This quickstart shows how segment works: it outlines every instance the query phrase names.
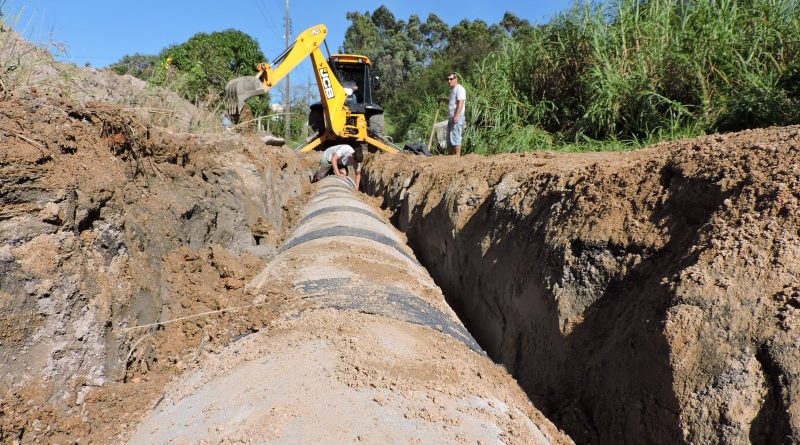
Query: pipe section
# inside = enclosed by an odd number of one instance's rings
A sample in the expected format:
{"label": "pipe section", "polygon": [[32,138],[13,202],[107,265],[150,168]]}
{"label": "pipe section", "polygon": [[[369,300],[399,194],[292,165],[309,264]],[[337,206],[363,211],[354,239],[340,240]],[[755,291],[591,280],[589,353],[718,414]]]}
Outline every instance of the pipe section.
{"label": "pipe section", "polygon": [[403,235],[391,226],[384,215],[354,193],[352,183],[335,176],[321,180],[301,219],[272,260],[248,286],[255,303],[279,308],[273,322],[267,328],[237,341],[174,384],[161,403],[147,416],[132,436],[130,443],[232,442],[298,444],[329,443],[542,444],[571,442],[537,411],[505,370],[491,362],[447,305],[441,292],[406,244]]}

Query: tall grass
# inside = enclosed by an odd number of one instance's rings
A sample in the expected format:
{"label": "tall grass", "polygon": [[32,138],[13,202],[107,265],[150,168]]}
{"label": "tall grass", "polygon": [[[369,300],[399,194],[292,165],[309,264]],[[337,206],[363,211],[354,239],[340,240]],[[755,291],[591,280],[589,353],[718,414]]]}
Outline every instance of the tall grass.
{"label": "tall grass", "polygon": [[57,52],[63,52],[63,46],[52,39],[37,46],[24,40],[14,29],[20,23],[22,16],[22,9],[12,15],[5,13],[0,17],[0,97],[10,94],[17,90],[28,86],[45,83],[53,73],[58,73],[52,54],[46,49],[49,48]]}
{"label": "tall grass", "polygon": [[609,141],[611,147],[636,147],[647,142],[706,133],[800,122],[800,0],[620,0],[611,2],[579,2],[550,23],[536,28],[526,41],[506,43],[465,76],[464,83],[468,90],[468,127],[465,146],[468,151],[490,153],[537,149],[552,143],[565,148],[596,145],[596,141]]}
{"label": "tall grass", "polygon": [[61,56],[66,54],[64,46],[51,38],[35,43],[26,40],[23,34],[32,34],[28,29],[28,25],[20,22],[24,12],[20,10],[14,13],[0,15],[0,99],[10,96],[57,92],[61,96],[82,103],[92,100],[111,102],[121,105],[128,111],[134,112],[155,125],[195,132],[221,131],[219,109],[203,103],[198,107],[194,107],[166,89],[148,85],[145,89],[110,79],[110,74],[86,72],[69,63],[56,62],[54,55]]}
{"label": "tall grass", "polygon": [[521,95],[516,93],[515,74],[524,68],[524,46],[509,41],[501,53],[490,54],[472,73],[464,83],[465,88],[473,92],[466,115],[471,117],[465,133],[464,145],[480,147],[477,151],[483,153],[512,152],[552,146],[552,137],[533,123],[540,121],[552,112],[553,104],[546,100],[532,101]]}

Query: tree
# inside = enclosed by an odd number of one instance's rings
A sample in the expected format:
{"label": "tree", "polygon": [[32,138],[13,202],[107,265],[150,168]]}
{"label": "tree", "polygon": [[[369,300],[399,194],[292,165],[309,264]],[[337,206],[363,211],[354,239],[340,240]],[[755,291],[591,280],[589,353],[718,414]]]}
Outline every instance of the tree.
{"label": "tree", "polygon": [[145,55],[137,53],[133,55],[127,55],[109,67],[116,73],[120,75],[128,74],[143,80],[150,80],[156,75],[156,71],[160,60],[159,56],[155,55]]}
{"label": "tree", "polygon": [[171,46],[162,51],[158,58],[162,61],[160,72],[155,78],[156,83],[172,84],[178,93],[187,99],[196,102],[215,102],[221,99],[222,93],[227,82],[236,77],[254,74],[256,65],[266,60],[256,41],[248,35],[237,30],[230,29],[220,32],[196,34],[185,43]]}
{"label": "tree", "polygon": [[420,25],[420,29],[425,39],[425,47],[430,54],[427,56],[431,57],[435,53],[442,50],[447,43],[449,32],[449,26],[440,18],[434,14],[430,14],[424,24]]}
{"label": "tree", "polygon": [[345,33],[345,38],[340,51],[344,53],[347,52],[359,51],[363,54],[369,57],[374,57],[382,51],[382,47],[383,39],[375,23],[373,22],[369,13],[363,14],[356,12],[348,12],[346,16],[351,23]]}
{"label": "tree", "polygon": [[467,20],[463,20],[450,29],[447,45],[440,56],[450,62],[453,71],[465,73],[473,69],[474,65],[482,60],[491,52],[498,49],[504,37],[503,28],[496,26],[490,28],[483,20],[476,20],[471,22]]}
{"label": "tree", "polygon": [[510,12],[506,12],[503,18],[499,24],[508,34],[512,38],[517,41],[524,40],[531,40],[535,30],[527,19],[522,19]]}
{"label": "tree", "polygon": [[373,60],[373,73],[380,78],[382,87],[374,93],[377,102],[385,102],[408,80],[420,72],[427,56],[425,49],[425,35],[421,28],[421,20],[416,16],[412,16],[408,22],[396,20],[394,16],[385,6],[381,6],[372,13],[349,12],[347,17],[352,23],[346,32],[341,52],[363,54]]}

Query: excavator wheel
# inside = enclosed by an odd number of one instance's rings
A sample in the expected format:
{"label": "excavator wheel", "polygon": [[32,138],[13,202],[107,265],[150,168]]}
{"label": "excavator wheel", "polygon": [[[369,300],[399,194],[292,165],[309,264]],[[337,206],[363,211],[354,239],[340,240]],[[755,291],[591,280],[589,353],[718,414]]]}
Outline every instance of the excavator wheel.
{"label": "excavator wheel", "polygon": [[312,108],[309,113],[308,120],[308,124],[311,129],[315,134],[319,134],[323,132],[325,128],[325,124],[323,112],[322,108]]}
{"label": "excavator wheel", "polygon": [[384,114],[380,113],[381,114],[374,114],[368,117],[367,128],[369,135],[377,139],[384,141],[386,140],[385,135],[385,125]]}

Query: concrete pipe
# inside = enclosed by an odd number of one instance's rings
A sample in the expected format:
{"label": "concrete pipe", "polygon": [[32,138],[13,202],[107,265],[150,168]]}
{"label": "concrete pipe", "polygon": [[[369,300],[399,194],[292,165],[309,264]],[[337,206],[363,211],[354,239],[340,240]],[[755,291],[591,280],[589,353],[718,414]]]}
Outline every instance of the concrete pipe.
{"label": "concrete pipe", "polygon": [[280,301],[281,312],[267,328],[236,341],[201,367],[174,383],[161,402],[148,415],[134,433],[129,443],[239,443],[322,444],[368,443],[373,444],[506,444],[567,443],[571,442],[536,410],[506,371],[490,361],[444,301],[443,294],[387,219],[353,192],[352,182],[331,176],[321,181],[301,220],[265,269],[248,286],[258,302]]}

